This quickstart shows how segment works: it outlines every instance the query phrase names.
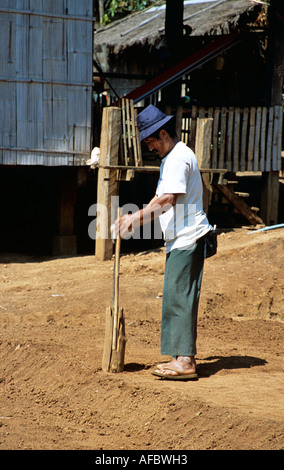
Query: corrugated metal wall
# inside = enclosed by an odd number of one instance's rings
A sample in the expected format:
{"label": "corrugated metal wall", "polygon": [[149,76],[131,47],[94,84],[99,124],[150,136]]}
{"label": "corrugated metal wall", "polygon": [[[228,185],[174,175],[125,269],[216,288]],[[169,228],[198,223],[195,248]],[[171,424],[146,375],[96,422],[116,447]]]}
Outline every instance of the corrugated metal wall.
{"label": "corrugated metal wall", "polygon": [[92,55],[93,43],[92,0],[0,0],[0,156],[0,164],[11,165],[39,165],[54,166],[63,165],[74,166],[81,165],[90,154],[91,148],[92,104]]}

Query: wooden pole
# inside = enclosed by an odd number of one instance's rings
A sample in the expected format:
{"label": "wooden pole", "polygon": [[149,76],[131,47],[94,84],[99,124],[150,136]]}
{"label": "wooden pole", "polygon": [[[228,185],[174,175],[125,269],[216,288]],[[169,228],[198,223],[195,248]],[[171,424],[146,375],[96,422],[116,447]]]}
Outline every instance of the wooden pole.
{"label": "wooden pole", "polygon": [[269,87],[267,91],[270,106],[274,108],[273,130],[272,139],[272,147],[274,141],[274,157],[270,145],[270,141],[267,145],[267,151],[271,152],[270,167],[265,169],[262,175],[261,215],[264,221],[268,225],[275,225],[278,221],[279,197],[279,172],[280,168],[275,162],[277,159],[275,151],[282,138],[282,128],[279,130],[277,116],[277,106],[282,106],[283,75],[284,59],[284,30],[283,26],[284,8],[283,0],[271,0],[268,9],[268,24],[269,22],[267,57],[268,78],[267,82]]}
{"label": "wooden pole", "polygon": [[[102,361],[102,370],[105,372],[122,372],[124,368],[124,361],[126,342],[124,313],[123,308],[119,308],[119,278],[120,256],[121,239],[119,233],[116,240],[115,253],[114,280],[113,283],[113,299],[111,307],[107,307],[106,312],[105,335],[105,340]],[[118,218],[120,215],[120,209],[118,209]]]}
{"label": "wooden pole", "polygon": [[[98,215],[97,217],[96,248],[95,252],[96,256],[99,260],[106,260],[111,259],[113,252],[113,245],[111,237],[110,228],[112,223],[111,216],[113,211],[111,205],[113,196],[118,196],[119,192],[119,184],[116,178],[117,174],[116,170],[102,168],[100,167],[98,171],[97,196]],[[106,107],[103,111],[100,150],[100,164],[102,167],[111,165],[118,166],[118,157],[121,120],[121,110],[117,107]]]}
{"label": "wooden pole", "polygon": [[[210,168],[211,154],[212,128],[213,130],[213,118],[198,118],[197,121],[196,137],[195,146],[195,152],[197,159],[199,168]],[[210,181],[210,173],[206,174],[202,174],[203,188],[203,203],[204,211],[208,214],[209,205],[211,201],[212,191]]]}

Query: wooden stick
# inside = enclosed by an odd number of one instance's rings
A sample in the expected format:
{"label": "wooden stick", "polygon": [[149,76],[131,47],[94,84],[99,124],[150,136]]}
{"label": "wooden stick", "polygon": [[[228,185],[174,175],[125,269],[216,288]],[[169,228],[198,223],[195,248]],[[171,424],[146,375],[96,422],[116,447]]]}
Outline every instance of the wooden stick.
{"label": "wooden stick", "polygon": [[134,162],[135,166],[138,166],[138,159],[137,148],[135,122],[134,104],[133,100],[130,100],[130,111],[131,137],[133,148],[134,158]]}
{"label": "wooden stick", "polygon": [[127,99],[125,100],[126,106],[126,128],[127,132],[128,156],[128,164],[133,163],[133,154],[131,138],[131,131],[130,116],[129,103],[129,99]]}
{"label": "wooden stick", "polygon": [[[115,261],[114,284],[114,288],[113,311],[113,338],[112,349],[115,350],[117,349],[117,339],[118,333],[117,329],[118,325],[119,303],[119,270],[120,258],[120,254],[121,238],[119,233],[117,236],[115,250]],[[118,208],[118,219],[120,216],[120,208]]]}
{"label": "wooden stick", "polygon": [[126,99],[122,98],[122,123],[123,133],[122,140],[123,138],[123,143],[124,159],[125,165],[127,165],[129,164],[128,157],[127,147],[126,138],[126,124],[125,105],[125,100]]}

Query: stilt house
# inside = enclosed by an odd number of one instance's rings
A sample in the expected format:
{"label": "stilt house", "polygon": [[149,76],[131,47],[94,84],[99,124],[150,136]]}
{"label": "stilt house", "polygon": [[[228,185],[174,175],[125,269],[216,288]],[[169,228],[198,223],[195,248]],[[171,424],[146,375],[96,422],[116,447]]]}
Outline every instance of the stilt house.
{"label": "stilt house", "polygon": [[[135,124],[135,114],[149,103],[158,105],[168,113],[175,112],[178,118],[178,130],[182,139],[198,153],[205,187],[207,209],[218,206],[220,195],[236,207],[240,202],[234,186],[235,175],[244,172],[261,173],[263,196],[259,214],[249,208],[247,220],[255,225],[260,220],[267,224],[276,223],[278,218],[279,174],[281,167],[282,133],[283,39],[283,8],[278,0],[271,0],[272,14],[264,3],[256,0],[192,0],[183,2],[183,20],[178,34],[172,34],[166,20],[166,2],[162,1],[147,10],[130,15],[105,27],[99,26],[93,0],[0,0],[1,44],[0,100],[1,106],[0,129],[0,192],[2,212],[2,250],[35,254],[44,253],[59,255],[93,252],[97,242],[89,229],[93,214],[92,207],[106,193],[119,195],[122,204],[130,201],[140,205],[146,202],[154,190],[159,170],[157,161],[140,145]],[[101,152],[99,169],[87,165],[94,147],[100,147]],[[102,120],[102,107],[109,110],[105,126]]]}

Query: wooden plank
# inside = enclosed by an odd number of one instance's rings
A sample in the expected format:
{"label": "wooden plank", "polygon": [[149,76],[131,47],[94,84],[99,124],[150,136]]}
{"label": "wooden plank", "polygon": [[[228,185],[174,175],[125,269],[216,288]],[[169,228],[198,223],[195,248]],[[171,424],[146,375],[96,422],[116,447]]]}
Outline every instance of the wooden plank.
{"label": "wooden plank", "polygon": [[213,120],[213,134],[212,141],[213,145],[212,154],[212,160],[211,167],[215,169],[216,168],[218,167],[218,158],[219,138],[219,128],[220,112],[220,108],[216,107],[215,110]]}
{"label": "wooden plank", "polygon": [[240,142],[240,109],[236,107],[235,112],[234,122],[233,149],[233,171],[235,172],[239,171],[239,162]]}
{"label": "wooden plank", "polygon": [[[161,167],[157,166],[142,166],[136,167],[138,166],[120,165],[100,165],[100,168],[106,169],[125,170],[134,170],[140,172],[159,172]],[[204,173],[221,174],[225,173],[228,171],[225,169],[221,169],[203,168],[199,168],[200,173]]]}
{"label": "wooden plank", "polygon": [[282,149],[282,140],[283,122],[283,106],[279,106],[279,129],[278,142],[277,161],[276,171],[281,171],[282,167],[281,153]]}
{"label": "wooden plank", "polygon": [[256,107],[251,107],[250,110],[249,129],[248,151],[247,154],[247,170],[252,172],[253,168],[253,151],[254,149],[255,131]]}
{"label": "wooden plank", "polygon": [[213,118],[198,118],[197,125],[195,151],[199,167],[202,168],[210,168],[210,164],[211,144],[212,136]]}
{"label": "wooden plank", "polygon": [[[198,118],[197,123],[196,137],[195,152],[197,159],[199,168],[210,168],[211,152],[212,131],[213,123],[213,118]],[[203,186],[203,204],[204,210],[207,214],[212,195],[210,181],[210,177],[209,173],[202,176]]]}
{"label": "wooden plank", "polygon": [[266,136],[267,116],[267,108],[263,106],[262,110],[261,123],[261,127],[260,146],[260,154],[259,171],[263,172],[265,168],[265,162],[266,142]]}
{"label": "wooden plank", "polygon": [[220,138],[220,145],[219,160],[218,167],[220,168],[224,168],[225,166],[225,156],[226,140],[226,136],[227,116],[227,111],[226,107],[222,107],[221,110],[221,119]]}
{"label": "wooden plank", "polygon": [[232,163],[232,150],[233,132],[234,112],[234,108],[229,106],[228,115],[227,131],[226,136],[226,150],[225,165],[227,169],[231,171],[233,166]]}
{"label": "wooden plank", "polygon": [[274,108],[270,106],[269,111],[268,120],[267,139],[265,165],[265,171],[268,172],[271,170],[272,166],[272,148],[273,130],[274,110]]}
{"label": "wooden plank", "polygon": [[253,171],[255,172],[259,171],[259,166],[260,144],[260,140],[261,120],[262,111],[261,107],[257,107],[256,112],[256,113],[255,136],[253,154]]}
{"label": "wooden plank", "polygon": [[[279,139],[281,136],[281,132],[279,126],[280,121],[279,123],[280,115],[279,117],[280,111],[280,107],[275,105],[274,110],[274,114],[273,131],[272,152],[272,171],[277,171],[278,169],[278,157],[279,143]],[[282,106],[281,109],[282,111]]]}
{"label": "wooden plank", "polygon": [[240,171],[245,171],[247,167],[246,167],[247,147],[247,140],[248,126],[249,108],[245,107],[243,111],[243,114],[241,128],[241,144],[240,165]]}

